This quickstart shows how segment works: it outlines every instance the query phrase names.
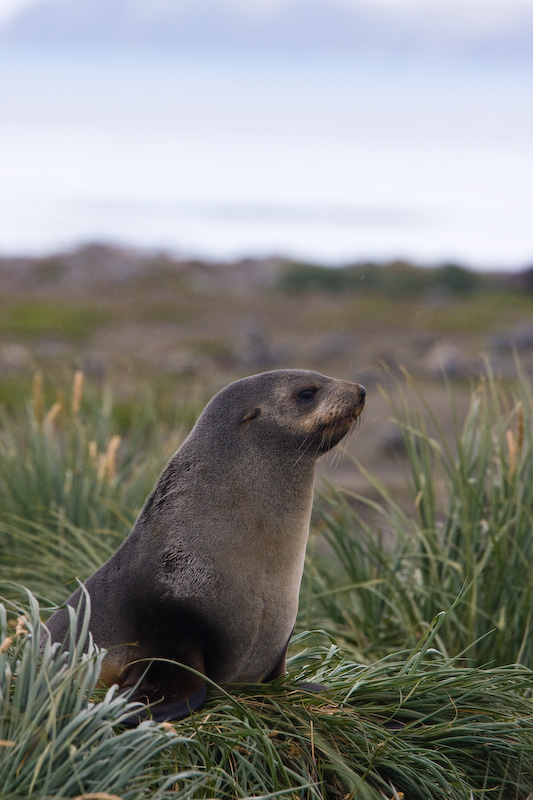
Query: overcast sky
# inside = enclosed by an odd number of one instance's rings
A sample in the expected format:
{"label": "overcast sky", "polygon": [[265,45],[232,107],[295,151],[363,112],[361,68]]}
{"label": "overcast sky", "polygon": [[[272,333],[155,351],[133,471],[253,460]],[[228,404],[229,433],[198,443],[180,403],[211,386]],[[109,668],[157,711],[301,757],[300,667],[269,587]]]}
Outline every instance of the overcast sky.
{"label": "overcast sky", "polygon": [[409,257],[433,263],[446,259],[497,267],[530,263],[533,252],[531,184],[533,176],[533,0],[0,0],[0,252],[50,251],[90,240],[120,241],[218,257],[277,252],[336,263],[355,258]]}
{"label": "overcast sky", "polygon": [[403,52],[431,48],[457,51],[471,49],[492,56],[533,57],[533,0],[112,0],[0,0],[0,37],[4,43],[31,41],[41,44],[61,40],[91,44],[108,41],[128,43],[163,43],[196,46],[259,46],[270,47],[297,46],[348,48],[395,48]]}

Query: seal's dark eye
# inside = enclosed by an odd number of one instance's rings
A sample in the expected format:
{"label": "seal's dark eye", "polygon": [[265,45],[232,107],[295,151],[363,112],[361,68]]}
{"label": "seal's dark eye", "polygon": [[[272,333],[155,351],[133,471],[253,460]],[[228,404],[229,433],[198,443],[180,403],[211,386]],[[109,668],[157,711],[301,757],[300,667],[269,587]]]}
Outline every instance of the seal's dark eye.
{"label": "seal's dark eye", "polygon": [[315,388],[309,388],[301,391],[297,394],[298,399],[304,401],[308,401],[312,400],[315,396],[318,390]]}

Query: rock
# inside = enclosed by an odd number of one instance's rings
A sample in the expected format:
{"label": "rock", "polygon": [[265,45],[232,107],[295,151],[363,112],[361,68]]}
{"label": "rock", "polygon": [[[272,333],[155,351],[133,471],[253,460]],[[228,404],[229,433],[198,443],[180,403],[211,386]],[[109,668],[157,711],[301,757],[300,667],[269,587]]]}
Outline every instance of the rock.
{"label": "rock", "polygon": [[401,430],[396,423],[388,423],[382,433],[380,440],[380,449],[383,454],[387,456],[403,456],[406,452],[405,440]]}
{"label": "rock", "polygon": [[491,350],[499,352],[509,351],[514,349],[519,352],[531,349],[533,348],[533,324],[528,322],[519,325],[509,332],[496,334],[492,336],[489,343]]}
{"label": "rock", "polygon": [[464,371],[458,348],[453,344],[446,342],[440,342],[431,347],[423,360],[423,367],[426,373],[432,377],[439,377],[444,374],[451,377],[459,375]]}
{"label": "rock", "polygon": [[33,365],[31,354],[28,348],[18,343],[5,343],[0,346],[0,374],[5,374],[11,372],[23,372],[31,369]]}

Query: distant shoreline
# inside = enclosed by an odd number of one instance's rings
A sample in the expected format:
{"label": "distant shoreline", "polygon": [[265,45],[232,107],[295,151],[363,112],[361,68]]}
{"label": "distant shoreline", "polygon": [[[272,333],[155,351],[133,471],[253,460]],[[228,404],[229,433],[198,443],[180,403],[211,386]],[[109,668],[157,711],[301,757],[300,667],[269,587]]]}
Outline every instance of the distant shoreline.
{"label": "distant shoreline", "polygon": [[424,261],[399,257],[377,259],[365,258],[336,262],[320,259],[306,259],[283,253],[255,254],[244,254],[230,258],[221,258],[193,253],[180,252],[172,248],[129,245],[95,239],[65,248],[47,248],[34,252],[8,252],[0,250],[0,273],[16,272],[21,267],[30,270],[41,262],[56,262],[67,271],[75,265],[78,270],[80,260],[93,259],[112,271],[118,260],[121,265],[120,271],[124,273],[135,272],[147,265],[152,265],[156,262],[179,267],[185,265],[202,265],[209,269],[224,267],[228,269],[252,268],[264,270],[272,266],[292,264],[310,266],[317,269],[331,269],[341,271],[366,266],[373,268],[385,268],[394,265],[405,266],[414,270],[437,270],[450,266],[474,275],[500,277],[503,281],[507,277],[512,280],[533,272],[533,253],[529,262],[521,266],[496,268],[470,264],[453,259]]}

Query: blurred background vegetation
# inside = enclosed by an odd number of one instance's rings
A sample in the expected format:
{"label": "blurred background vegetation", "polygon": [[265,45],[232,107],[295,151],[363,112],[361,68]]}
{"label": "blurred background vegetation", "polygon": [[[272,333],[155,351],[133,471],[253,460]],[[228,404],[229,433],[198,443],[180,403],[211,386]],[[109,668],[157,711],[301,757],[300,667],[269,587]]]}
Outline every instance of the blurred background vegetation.
{"label": "blurred background vegetation", "polygon": [[[368,391],[367,412],[353,447],[367,467],[377,469],[390,486],[401,485],[401,441],[379,387],[390,387],[391,376],[404,366],[424,390],[440,423],[451,433],[451,420],[443,377],[454,382],[459,413],[465,413],[471,380],[484,372],[483,356],[487,356],[499,380],[506,382],[515,379],[514,354],[518,354],[526,376],[533,376],[533,272],[477,273],[451,263],[427,270],[407,263],[359,263],[335,269],[277,258],[221,263],[174,259],[163,253],[149,253],[95,244],[45,258],[0,258],[0,408],[15,409],[25,401],[34,372],[43,371],[43,396],[50,402],[57,400],[58,385],[68,386],[73,370],[82,369],[87,386],[106,387],[113,397],[111,426],[116,434],[161,423],[171,430],[182,424],[189,427],[206,400],[217,390],[238,377],[273,368],[309,368],[364,383]],[[365,483],[348,459],[342,459],[333,473],[325,460],[320,470],[339,485],[362,489]]]}

